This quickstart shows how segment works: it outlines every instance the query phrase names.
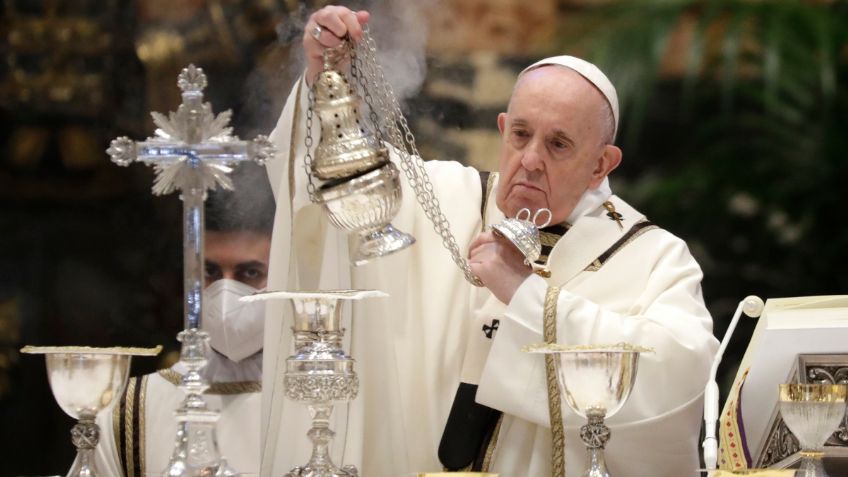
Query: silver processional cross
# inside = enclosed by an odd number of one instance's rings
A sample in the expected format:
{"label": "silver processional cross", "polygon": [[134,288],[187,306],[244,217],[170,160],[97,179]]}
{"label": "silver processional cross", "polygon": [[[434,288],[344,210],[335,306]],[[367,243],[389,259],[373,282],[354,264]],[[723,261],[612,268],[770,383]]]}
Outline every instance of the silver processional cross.
{"label": "silver processional cross", "polygon": [[182,104],[167,116],[156,112],[151,113],[156,127],[155,136],[143,141],[134,141],[126,137],[120,137],[112,141],[106,152],[117,165],[126,166],[133,162],[141,162],[155,168],[156,176],[152,190],[154,195],[164,195],[179,189],[183,207],[184,292],[184,330],[177,337],[182,343],[180,359],[187,370],[179,385],[186,393],[186,398],[176,413],[178,423],[177,442],[168,468],[162,474],[167,477],[222,476],[236,475],[218,453],[215,434],[217,412],[209,410],[201,394],[209,387],[199,371],[206,363],[206,333],[201,331],[203,272],[204,201],[208,190],[218,187],[233,190],[229,174],[237,163],[251,160],[262,165],[276,154],[275,148],[267,136],[260,135],[251,141],[244,141],[233,135],[229,123],[231,114],[229,110],[215,116],[210,104],[203,102],[203,91],[208,82],[202,70],[190,64],[179,74],[178,85],[182,92]]}

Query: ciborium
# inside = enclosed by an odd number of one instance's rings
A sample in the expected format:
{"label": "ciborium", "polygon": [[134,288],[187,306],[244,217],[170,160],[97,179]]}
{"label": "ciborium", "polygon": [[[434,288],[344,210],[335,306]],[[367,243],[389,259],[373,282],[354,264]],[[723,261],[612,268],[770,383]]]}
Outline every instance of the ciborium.
{"label": "ciborium", "polygon": [[571,409],[589,422],[581,427],[580,436],[587,448],[589,465],[587,470],[580,475],[584,477],[611,477],[606,467],[603,451],[611,436],[611,430],[604,424],[605,419],[611,417],[621,409],[628,398],[635,382],[640,353],[652,351],[646,348],[621,343],[612,345],[567,346],[555,344],[543,344],[528,346],[525,351],[533,353],[550,354],[554,355],[555,372],[559,389]]}
{"label": "ciborium", "polygon": [[67,477],[95,477],[102,474],[94,467],[94,452],[99,440],[99,426],[94,422],[98,413],[109,408],[123,392],[128,380],[131,356],[153,356],[161,352],[161,347],[146,349],[138,348],[47,347],[25,346],[20,352],[30,354],[45,354],[48,379],[53,394],[62,411],[78,421],[71,431],[71,439],[78,451]]}
{"label": "ciborium", "polygon": [[372,290],[337,290],[333,291],[299,292],[260,292],[240,299],[246,301],[277,299],[288,299],[292,302],[294,314],[293,330],[295,354],[287,358],[283,379],[286,396],[290,399],[306,404],[312,419],[312,427],[307,434],[313,445],[312,456],[306,465],[295,467],[284,477],[358,477],[358,470],[352,465],[338,467],[333,463],[329,453],[329,446],[335,434],[328,426],[334,403],[346,402],[354,399],[358,393],[359,381],[354,369],[354,360],[344,352],[342,342],[345,330],[341,326],[341,301],[388,296],[383,292]]}
{"label": "ciborium", "polygon": [[779,384],[779,401],[780,411],[783,421],[799,441],[802,459],[797,477],[827,477],[822,462],[824,443],[839,426],[846,412],[846,398],[848,398],[848,385],[820,384],[796,384]]}

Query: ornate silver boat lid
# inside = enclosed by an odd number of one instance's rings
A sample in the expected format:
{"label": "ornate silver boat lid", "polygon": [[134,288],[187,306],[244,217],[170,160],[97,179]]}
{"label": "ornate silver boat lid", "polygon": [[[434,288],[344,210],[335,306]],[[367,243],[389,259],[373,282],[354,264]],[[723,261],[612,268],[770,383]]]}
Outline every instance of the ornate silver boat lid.
{"label": "ornate silver boat lid", "polygon": [[[539,233],[539,229],[549,225],[552,217],[551,211],[546,208],[539,209],[536,213],[531,215],[531,211],[527,208],[523,208],[518,211],[515,218],[507,218],[497,224],[492,225],[493,230],[506,238],[518,248],[521,253],[525,256],[525,263],[530,265],[540,258],[542,248]],[[539,224],[540,214],[547,214],[547,219]]]}

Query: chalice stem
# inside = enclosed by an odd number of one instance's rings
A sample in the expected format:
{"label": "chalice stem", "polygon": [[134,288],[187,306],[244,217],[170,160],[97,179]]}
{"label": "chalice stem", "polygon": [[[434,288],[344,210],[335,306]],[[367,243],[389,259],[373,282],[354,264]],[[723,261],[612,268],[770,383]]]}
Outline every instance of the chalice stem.
{"label": "chalice stem", "polygon": [[583,473],[582,477],[611,477],[606,467],[603,450],[610,437],[610,430],[604,423],[604,413],[587,413],[588,423],[581,427],[580,434],[581,438],[587,447],[589,454],[589,468]]}
{"label": "chalice stem", "polygon": [[308,406],[311,414],[312,414],[313,426],[308,432],[308,436],[313,444],[313,452],[310,461],[310,466],[333,466],[329,454],[329,445],[335,434],[329,427],[329,421],[332,410],[332,405],[325,403],[321,403]]}
{"label": "chalice stem", "polygon": [[95,477],[97,474],[94,469],[94,450],[99,440],[99,427],[95,422],[93,416],[83,416],[72,429],[71,433],[73,442],[77,449],[77,455],[73,464],[68,474],[68,477]]}
{"label": "chalice stem", "polygon": [[610,477],[606,467],[602,448],[592,448],[588,449],[589,455],[589,467],[587,471],[584,475],[586,477]]}
{"label": "chalice stem", "polygon": [[799,470],[801,471],[800,475],[803,477],[828,477],[828,475],[825,471],[823,465],[822,458],[824,454],[820,452],[815,452],[801,451],[802,461]]}

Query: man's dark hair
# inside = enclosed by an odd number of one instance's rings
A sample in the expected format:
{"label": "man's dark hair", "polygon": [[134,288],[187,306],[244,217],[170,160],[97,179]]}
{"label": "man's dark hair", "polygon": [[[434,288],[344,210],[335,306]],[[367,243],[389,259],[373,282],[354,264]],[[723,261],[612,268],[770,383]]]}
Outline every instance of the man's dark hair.
{"label": "man's dark hair", "polygon": [[233,191],[217,189],[208,193],[205,209],[205,226],[207,230],[224,232],[247,231],[271,233],[273,226],[275,207],[275,203],[264,167],[249,163],[245,163],[236,167],[231,176],[234,187]]}

